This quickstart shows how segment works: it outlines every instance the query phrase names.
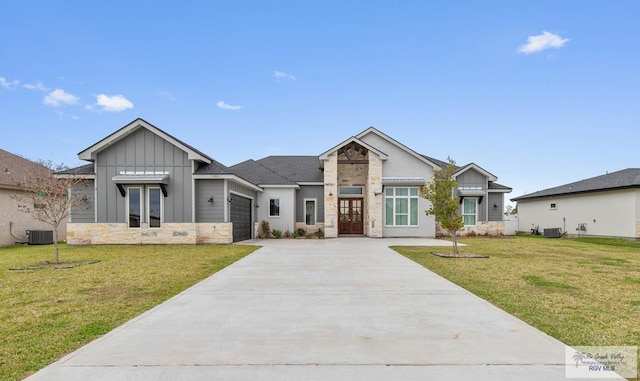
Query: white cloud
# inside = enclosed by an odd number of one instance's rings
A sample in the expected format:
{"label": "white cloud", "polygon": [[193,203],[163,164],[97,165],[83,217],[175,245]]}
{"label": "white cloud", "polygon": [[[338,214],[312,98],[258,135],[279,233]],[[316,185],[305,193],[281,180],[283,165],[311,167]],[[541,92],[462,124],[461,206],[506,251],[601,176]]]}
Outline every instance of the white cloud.
{"label": "white cloud", "polygon": [[44,97],[43,104],[54,107],[57,107],[65,105],[72,105],[77,103],[79,98],[73,94],[67,93],[61,89],[56,89]]}
{"label": "white cloud", "polygon": [[275,71],[274,73],[274,77],[278,79],[284,78],[286,79],[293,80],[297,80],[297,79],[294,75],[280,71]]}
{"label": "white cloud", "polygon": [[543,31],[543,34],[537,35],[529,36],[527,40],[527,44],[520,46],[518,50],[520,53],[527,54],[531,54],[535,53],[552,48],[558,49],[564,46],[569,40],[551,32]]}
{"label": "white cloud", "polygon": [[29,90],[33,90],[46,91],[51,90],[45,86],[44,85],[41,81],[36,82],[38,83],[32,84],[28,83],[23,85],[23,87]]}
{"label": "white cloud", "polygon": [[160,95],[165,97],[172,101],[175,101],[176,99],[176,98],[171,92],[167,91],[162,91],[161,90]]}
{"label": "white cloud", "polygon": [[231,105],[228,104],[223,101],[218,101],[216,104],[217,107],[224,110],[238,110],[242,108],[242,106],[236,105],[235,106]]}
{"label": "white cloud", "polygon": [[0,87],[2,87],[6,89],[10,89],[11,87],[16,86],[19,84],[19,81],[17,80],[10,81],[3,77],[0,77]]}
{"label": "white cloud", "polygon": [[104,111],[109,112],[120,112],[129,109],[133,108],[134,104],[122,95],[110,95],[100,94],[96,96],[96,101],[95,105],[88,105],[85,107],[89,110],[93,110],[97,108],[100,112]]}

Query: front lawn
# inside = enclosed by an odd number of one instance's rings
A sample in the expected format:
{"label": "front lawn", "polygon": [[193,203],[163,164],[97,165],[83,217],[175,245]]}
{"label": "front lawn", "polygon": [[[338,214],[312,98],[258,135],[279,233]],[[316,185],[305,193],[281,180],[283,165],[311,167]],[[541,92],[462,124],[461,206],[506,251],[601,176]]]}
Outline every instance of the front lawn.
{"label": "front lawn", "polygon": [[565,343],[574,346],[623,346],[640,346],[640,242],[605,239],[546,239],[541,237],[520,236],[501,239],[491,238],[472,238],[459,240],[469,246],[459,248],[460,252],[489,255],[489,259],[460,259],[440,258],[429,253],[435,249],[426,247],[393,247],[396,251]]}
{"label": "front lawn", "polygon": [[0,380],[14,380],[23,378],[162,302],[256,250],[257,246],[186,246],[182,245],[106,246],[60,246],[60,257],[62,261],[75,262],[81,266],[63,269],[13,270],[53,260],[53,247],[48,246],[22,246],[0,247],[0,360]]}

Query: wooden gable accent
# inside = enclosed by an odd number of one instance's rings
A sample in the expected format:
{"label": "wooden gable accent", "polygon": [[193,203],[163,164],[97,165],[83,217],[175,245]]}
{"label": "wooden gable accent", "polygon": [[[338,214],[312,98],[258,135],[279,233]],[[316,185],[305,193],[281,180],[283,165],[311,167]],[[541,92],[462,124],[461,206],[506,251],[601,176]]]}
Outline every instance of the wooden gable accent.
{"label": "wooden gable accent", "polygon": [[354,141],[353,141],[338,149],[338,164],[368,164],[368,149]]}

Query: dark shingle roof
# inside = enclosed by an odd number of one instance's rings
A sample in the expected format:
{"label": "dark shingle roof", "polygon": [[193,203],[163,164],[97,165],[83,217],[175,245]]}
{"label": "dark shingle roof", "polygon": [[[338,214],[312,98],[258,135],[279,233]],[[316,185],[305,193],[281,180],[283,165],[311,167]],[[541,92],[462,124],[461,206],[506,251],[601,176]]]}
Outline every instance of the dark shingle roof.
{"label": "dark shingle roof", "polygon": [[57,172],[57,174],[66,175],[94,175],[94,164],[87,164],[85,165]]}
{"label": "dark shingle roof", "polygon": [[210,159],[213,161],[209,164],[201,163],[193,174],[233,174],[233,172],[227,167],[219,162],[215,161],[216,160]]}
{"label": "dark shingle roof", "polygon": [[600,191],[634,187],[640,187],[640,168],[629,168],[623,170],[563,185],[528,194],[511,199],[513,201],[543,197],[570,194]]}
{"label": "dark shingle roof", "polygon": [[504,185],[493,182],[489,182],[488,187],[488,189],[501,190],[511,190],[513,189],[509,187]]}
{"label": "dark shingle roof", "polygon": [[229,168],[234,174],[254,184],[261,185],[295,185],[296,183],[285,178],[255,161],[251,159],[234,165]]}
{"label": "dark shingle roof", "polygon": [[[448,164],[448,162],[442,161],[423,154],[421,154],[421,156],[435,164],[442,168],[446,167]],[[457,171],[463,167],[455,166]]]}
{"label": "dark shingle roof", "polygon": [[26,178],[34,173],[44,173],[51,172],[49,169],[42,165],[16,155],[4,150],[0,149],[0,187],[6,187],[15,188],[19,186]]}
{"label": "dark shingle roof", "polygon": [[281,176],[293,182],[324,182],[323,170],[321,170],[318,156],[268,156],[256,162]]}

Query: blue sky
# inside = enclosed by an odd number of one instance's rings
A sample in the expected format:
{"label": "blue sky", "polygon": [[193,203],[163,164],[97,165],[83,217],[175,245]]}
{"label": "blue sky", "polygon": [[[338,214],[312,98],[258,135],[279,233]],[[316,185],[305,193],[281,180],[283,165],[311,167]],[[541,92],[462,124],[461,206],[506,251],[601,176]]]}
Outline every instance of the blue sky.
{"label": "blue sky", "polygon": [[76,154],[139,116],[227,165],[271,155],[319,154],[372,125],[418,152],[445,160],[449,155],[459,164],[474,162],[498,176],[498,182],[513,187],[510,197],[638,165],[640,134],[640,2],[636,1],[256,1],[25,1],[5,2],[0,27],[0,148],[26,157],[79,166]]}

